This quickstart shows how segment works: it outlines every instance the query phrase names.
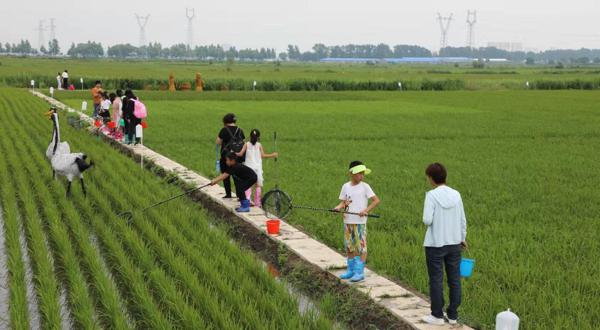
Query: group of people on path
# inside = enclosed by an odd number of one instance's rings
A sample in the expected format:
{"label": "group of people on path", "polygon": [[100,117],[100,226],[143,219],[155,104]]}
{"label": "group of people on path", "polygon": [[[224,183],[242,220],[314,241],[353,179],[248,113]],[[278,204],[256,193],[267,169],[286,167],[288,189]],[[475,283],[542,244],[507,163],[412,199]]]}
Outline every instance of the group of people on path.
{"label": "group of people on path", "polygon": [[74,86],[69,84],[69,77],[68,70],[65,69],[62,73],[60,72],[57,73],[57,78],[56,76],[57,84],[57,89],[60,90],[66,89],[71,90],[75,90]]}
{"label": "group of people on path", "polygon": [[102,123],[101,130],[107,130],[109,135],[119,141],[129,144],[136,144],[140,143],[140,139],[136,134],[136,126],[142,123],[142,118],[136,117],[134,112],[135,104],[139,100],[132,90],[128,89],[123,92],[120,88],[110,94],[103,90],[101,81],[96,81],[91,91],[93,103],[93,112],[92,117]]}
{"label": "group of people on path", "polygon": [[[431,314],[422,317],[423,322],[433,325],[444,325],[446,318],[450,324],[457,324],[458,316],[458,308],[461,303],[461,288],[460,267],[462,250],[468,248],[466,241],[466,218],[460,193],[446,185],[447,169],[440,163],[431,163],[425,170],[425,177],[433,189],[426,193],[424,203],[423,222],[427,227],[423,244],[424,248],[428,273],[431,305]],[[260,133],[258,129],[252,129],[249,142],[244,142],[246,138],[242,129],[237,126],[237,118],[232,112],[223,117],[223,126],[215,141],[221,148],[220,170],[222,174],[211,181],[212,186],[222,181],[225,189],[225,198],[232,198],[232,189],[230,180],[232,176],[235,185],[236,195],[240,202],[240,207],[235,210],[241,212],[250,212],[252,189],[255,188],[253,206],[261,207],[261,192],[263,184],[262,158],[278,158],[278,153],[266,154],[260,142]],[[364,281],[364,269],[367,258],[367,220],[369,214],[381,201],[364,178],[372,172],[360,161],[352,161],[347,169],[350,180],[342,185],[339,197],[339,202],[333,209],[339,212],[344,211],[355,214],[343,214],[344,245],[347,257],[347,271],[339,277],[354,282]],[[445,314],[443,309],[444,305],[443,283],[444,269],[446,273],[450,301]]]}

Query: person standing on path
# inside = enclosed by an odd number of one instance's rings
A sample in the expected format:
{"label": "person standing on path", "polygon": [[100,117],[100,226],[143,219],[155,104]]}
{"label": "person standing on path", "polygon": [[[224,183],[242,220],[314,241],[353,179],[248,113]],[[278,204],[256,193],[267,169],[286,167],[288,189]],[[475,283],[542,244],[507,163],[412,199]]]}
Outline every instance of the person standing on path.
{"label": "person standing on path", "polygon": [[460,193],[446,185],[447,170],[441,163],[433,163],[427,167],[425,173],[429,182],[434,189],[427,192],[424,201],[423,221],[427,228],[424,243],[429,280],[431,307],[431,314],[423,317],[422,321],[432,325],[444,325],[444,319],[443,308],[444,304],[443,285],[443,273],[445,267],[449,291],[450,303],[446,311],[449,324],[457,324],[458,314],[458,308],[461,303],[461,291],[460,266],[462,249],[468,247],[466,241],[466,218]]}
{"label": "person standing on path", "polygon": [[[228,113],[223,118],[223,124],[224,126],[220,131],[216,139],[216,144],[221,146],[220,168],[221,173],[225,173],[226,167],[226,156],[232,152],[237,153],[242,150],[244,143],[245,136],[243,130],[236,125],[237,119],[234,113]],[[228,175],[227,177],[223,178],[223,184],[225,191],[225,196],[222,198],[232,198],[231,191],[231,181]],[[238,161],[240,163],[244,162],[245,158],[243,155]],[[245,198],[245,195],[236,197],[241,199]]]}
{"label": "person standing on path", "polygon": [[103,91],[101,81],[96,81],[94,86],[91,90],[92,97],[93,101],[93,113],[92,118],[96,118],[100,110],[102,99],[102,95]]}
{"label": "person standing on path", "polygon": [[277,158],[278,154],[277,152],[266,154],[260,141],[260,131],[255,128],[250,132],[250,141],[246,143],[240,152],[235,154],[239,157],[245,156],[245,160],[244,164],[254,170],[257,176],[257,180],[256,184],[245,192],[246,199],[251,200],[252,193],[252,189],[255,188],[254,201],[254,206],[258,207],[262,207],[261,202],[261,198],[262,188],[264,184],[262,161],[263,158]]}
{"label": "person standing on path", "polygon": [[116,93],[112,93],[109,95],[112,106],[112,111],[113,121],[115,125],[113,131],[113,135],[115,139],[120,141],[122,138],[122,134],[120,122],[122,117],[122,99],[123,94],[122,90],[118,89]]}
{"label": "person standing on path", "polygon": [[124,144],[133,144],[137,142],[135,134],[136,125],[141,123],[141,119],[136,118],[134,114],[135,105],[135,101],[137,98],[131,90],[125,90],[125,97],[123,100],[122,112],[123,118],[125,122],[125,133]]}
{"label": "person standing on path", "polygon": [[69,77],[68,70],[65,69],[61,76],[62,78],[62,86],[64,89],[68,89],[69,87],[68,83],[69,79]]}
{"label": "person standing on path", "polygon": [[369,212],[375,208],[380,203],[380,199],[376,195],[368,183],[364,182],[364,176],[370,174],[371,170],[366,167],[361,161],[352,161],[349,166],[348,172],[351,180],[343,185],[339,197],[340,203],[333,209],[337,211],[347,211],[359,214],[343,214],[344,226],[344,243],[347,256],[347,271],[339,277],[353,282],[364,281],[364,271],[367,255],[367,221]]}
{"label": "person standing on path", "polygon": [[63,89],[62,86],[63,86],[62,83],[62,77],[60,72],[58,72],[57,75],[56,79],[57,81],[57,90],[61,90]]}

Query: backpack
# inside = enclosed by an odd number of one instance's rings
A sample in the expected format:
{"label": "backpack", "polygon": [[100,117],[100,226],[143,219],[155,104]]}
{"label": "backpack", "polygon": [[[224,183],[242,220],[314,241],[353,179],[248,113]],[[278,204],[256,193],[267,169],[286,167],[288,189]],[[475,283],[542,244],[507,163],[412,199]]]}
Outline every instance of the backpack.
{"label": "backpack", "polygon": [[146,106],[141,102],[137,100],[133,99],[132,99],[134,103],[134,113],[133,113],[136,118],[141,119],[146,118],[147,116]]}
{"label": "backpack", "polygon": [[240,129],[241,128],[237,127],[235,133],[232,134],[230,129],[226,128],[231,137],[231,138],[227,144],[223,147],[223,155],[227,155],[228,153],[233,152],[237,153],[241,151],[244,145],[244,142],[240,136]]}

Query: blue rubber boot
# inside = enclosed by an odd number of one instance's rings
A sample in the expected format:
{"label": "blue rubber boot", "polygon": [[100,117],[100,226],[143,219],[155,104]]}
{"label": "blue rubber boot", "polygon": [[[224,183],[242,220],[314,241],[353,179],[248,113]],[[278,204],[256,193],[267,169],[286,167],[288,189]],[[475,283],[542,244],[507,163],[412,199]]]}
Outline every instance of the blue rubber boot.
{"label": "blue rubber boot", "polygon": [[241,205],[240,207],[235,210],[238,212],[250,212],[250,201],[247,199],[245,199],[240,201]]}
{"label": "blue rubber boot", "polygon": [[353,277],[354,275],[355,259],[353,258],[347,258],[347,272],[341,275],[340,278],[341,279],[349,279]]}
{"label": "blue rubber boot", "polygon": [[363,281],[364,279],[364,271],[365,263],[359,259],[361,258],[357,256],[356,258],[355,256],[355,261],[354,274],[350,280],[352,282],[356,282]]}

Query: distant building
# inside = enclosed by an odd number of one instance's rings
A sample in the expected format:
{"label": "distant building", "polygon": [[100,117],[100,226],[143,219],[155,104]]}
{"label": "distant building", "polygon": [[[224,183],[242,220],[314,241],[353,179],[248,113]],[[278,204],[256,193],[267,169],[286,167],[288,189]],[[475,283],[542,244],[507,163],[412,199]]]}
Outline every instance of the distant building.
{"label": "distant building", "polygon": [[422,64],[433,64],[456,63],[469,63],[475,60],[474,58],[462,57],[405,57],[401,58],[386,58],[382,59],[370,58],[326,58],[320,59],[320,62],[335,63],[380,63],[403,64],[421,63]]}

